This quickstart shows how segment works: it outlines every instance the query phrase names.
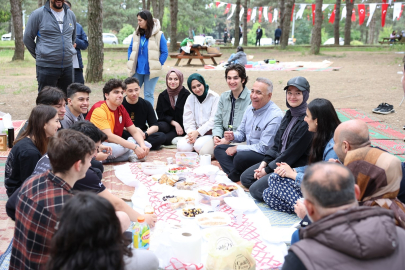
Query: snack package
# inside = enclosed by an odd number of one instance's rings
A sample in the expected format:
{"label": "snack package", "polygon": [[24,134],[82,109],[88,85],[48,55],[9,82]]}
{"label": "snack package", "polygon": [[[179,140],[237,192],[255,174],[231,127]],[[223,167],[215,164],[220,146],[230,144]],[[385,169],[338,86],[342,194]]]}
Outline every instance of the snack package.
{"label": "snack package", "polygon": [[226,226],[222,228],[219,228],[212,233],[212,237],[209,238],[208,247],[208,255],[206,265],[206,270],[215,270],[219,269],[224,270],[252,270],[256,269],[256,262],[251,254],[253,249],[254,243],[248,241],[242,238],[236,233],[227,229]]}

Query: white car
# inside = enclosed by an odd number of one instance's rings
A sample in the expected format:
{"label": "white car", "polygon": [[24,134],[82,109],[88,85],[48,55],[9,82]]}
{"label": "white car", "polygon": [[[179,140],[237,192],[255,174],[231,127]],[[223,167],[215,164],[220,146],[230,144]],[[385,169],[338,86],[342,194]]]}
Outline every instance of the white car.
{"label": "white car", "polygon": [[[334,38],[330,38],[322,45],[333,45],[335,44],[335,40]],[[339,41],[339,45],[344,45],[344,38],[341,38],[340,36]]]}
{"label": "white car", "polygon": [[10,41],[11,39],[11,33],[6,34],[2,35],[1,40],[4,41]]}
{"label": "white car", "polygon": [[288,45],[295,45],[295,43],[293,38],[288,38]]}
{"label": "white car", "polygon": [[129,45],[131,42],[133,35],[132,33],[131,35],[130,35],[124,39],[122,44],[127,45]]}
{"label": "white car", "polygon": [[261,46],[268,45],[272,45],[273,43],[273,42],[272,38],[261,38],[260,43]]}
{"label": "white car", "polygon": [[117,37],[113,34],[109,33],[103,33],[103,42],[104,44],[108,44],[117,45],[118,43],[118,41]]}

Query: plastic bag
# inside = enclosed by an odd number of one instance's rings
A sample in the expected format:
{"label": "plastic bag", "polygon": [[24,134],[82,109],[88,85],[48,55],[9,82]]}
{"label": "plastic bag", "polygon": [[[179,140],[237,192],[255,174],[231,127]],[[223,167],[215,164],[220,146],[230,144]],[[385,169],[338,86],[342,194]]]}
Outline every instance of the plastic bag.
{"label": "plastic bag", "polygon": [[256,262],[252,255],[251,255],[254,244],[242,238],[236,233],[225,228],[218,228],[209,239],[208,248],[208,254],[206,266],[206,270],[252,270],[256,269]]}

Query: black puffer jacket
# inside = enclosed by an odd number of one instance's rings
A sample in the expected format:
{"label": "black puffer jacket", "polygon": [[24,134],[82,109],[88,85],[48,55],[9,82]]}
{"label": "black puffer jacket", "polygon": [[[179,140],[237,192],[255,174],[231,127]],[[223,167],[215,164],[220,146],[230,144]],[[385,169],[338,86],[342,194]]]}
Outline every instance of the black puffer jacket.
{"label": "black puffer jacket", "polygon": [[285,151],[281,154],[282,144],[282,137],[288,125],[292,119],[291,111],[289,109],[283,118],[274,140],[274,145],[266,152],[264,160],[268,165],[265,169],[266,173],[271,173],[277,167],[276,163],[285,162],[293,168],[307,165],[308,163],[309,153],[312,141],[313,133],[308,131],[308,124],[304,121],[305,115],[300,116],[298,120],[292,128],[288,137]]}

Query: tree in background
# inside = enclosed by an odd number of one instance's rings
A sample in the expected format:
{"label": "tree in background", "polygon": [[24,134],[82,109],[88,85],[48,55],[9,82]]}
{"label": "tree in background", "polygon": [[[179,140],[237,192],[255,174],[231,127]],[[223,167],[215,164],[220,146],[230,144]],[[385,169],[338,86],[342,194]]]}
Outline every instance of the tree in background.
{"label": "tree in background", "polygon": [[170,0],[170,37],[171,43],[170,41],[170,46],[169,50],[172,52],[176,51],[177,39],[177,25],[178,5],[178,0]]}
{"label": "tree in background", "polygon": [[281,49],[285,49],[288,45],[288,40],[290,32],[291,18],[292,9],[294,4],[295,4],[295,0],[287,0],[286,4],[285,2],[285,7],[283,19],[283,27],[281,39],[280,41]]}
{"label": "tree in background", "polygon": [[239,46],[239,27],[240,23],[239,22],[239,18],[240,8],[241,0],[237,0],[236,2],[235,17],[235,22],[234,39],[234,47],[237,48],[235,47]]}
{"label": "tree in background", "polygon": [[88,62],[86,72],[85,80],[88,82],[97,82],[102,81],[103,77],[103,64],[104,60],[103,45],[102,37],[103,27],[103,9],[102,0],[88,0],[88,40],[89,44],[88,49]]}
{"label": "tree in background", "polygon": [[124,25],[119,32],[117,36],[120,44],[122,41],[130,35],[134,33],[135,29],[132,25],[128,24],[124,24]]}
{"label": "tree in background", "polygon": [[[242,37],[243,39],[243,46],[247,46],[247,19],[248,7],[249,1],[247,0],[245,0],[243,5],[244,11],[242,19],[243,27]],[[239,47],[239,44],[238,45]]]}
{"label": "tree in background", "polygon": [[335,45],[339,45],[339,41],[340,35],[339,30],[340,16],[340,12],[341,0],[336,0],[336,10],[335,14],[334,29],[334,43]]}
{"label": "tree in background", "polygon": [[316,0],[315,17],[315,24],[313,28],[312,33],[311,45],[310,54],[319,54],[320,50],[321,40],[321,34],[323,17],[322,8],[323,0]]}
{"label": "tree in background", "polygon": [[44,0],[37,0],[38,6],[39,7],[45,6],[44,5],[46,1]]}
{"label": "tree in background", "polygon": [[23,41],[23,26],[22,13],[22,9],[21,0],[10,0],[12,18],[14,27],[15,41],[15,47],[14,54],[12,60],[12,61],[19,60],[24,60],[24,51],[25,49]]}
{"label": "tree in background", "polygon": [[[285,6],[285,0],[280,0],[279,3],[279,10],[280,20],[278,21],[278,25],[282,26],[281,27],[282,33],[284,32],[284,26],[283,21],[284,23]],[[280,39],[280,43],[281,41],[282,36]]]}
{"label": "tree in background", "polygon": [[346,15],[344,33],[344,45],[350,45],[351,39],[351,26],[352,22],[351,21],[353,8],[355,0],[351,1],[346,1],[347,14]]}
{"label": "tree in background", "polygon": [[[248,44],[253,45],[256,43],[256,30],[259,28],[257,27],[262,25],[258,22],[255,22],[252,27],[251,32],[250,30],[247,36],[247,38]],[[267,38],[266,34],[265,33],[265,29],[262,28],[263,33],[262,38]]]}
{"label": "tree in background", "polygon": [[153,13],[153,17],[159,19],[159,20],[161,23],[163,18],[164,12],[164,0],[148,0],[151,1]]}

